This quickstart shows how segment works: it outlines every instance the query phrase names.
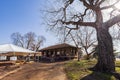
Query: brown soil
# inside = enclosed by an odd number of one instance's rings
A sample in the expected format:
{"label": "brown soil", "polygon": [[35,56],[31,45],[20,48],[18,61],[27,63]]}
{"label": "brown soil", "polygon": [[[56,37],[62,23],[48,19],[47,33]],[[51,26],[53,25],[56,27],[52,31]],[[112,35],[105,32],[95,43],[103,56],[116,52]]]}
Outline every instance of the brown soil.
{"label": "brown soil", "polygon": [[64,62],[58,62],[54,63],[36,63],[26,64],[22,66],[20,70],[16,72],[6,76],[7,77],[5,77],[0,80],[67,80],[66,76],[63,69]]}

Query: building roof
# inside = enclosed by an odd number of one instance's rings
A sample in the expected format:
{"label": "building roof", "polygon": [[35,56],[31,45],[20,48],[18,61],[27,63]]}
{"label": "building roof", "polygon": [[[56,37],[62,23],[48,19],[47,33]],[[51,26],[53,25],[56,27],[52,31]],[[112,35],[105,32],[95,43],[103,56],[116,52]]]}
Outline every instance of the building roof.
{"label": "building roof", "polygon": [[65,43],[61,44],[60,44],[49,46],[40,50],[41,51],[48,50],[57,49],[69,47],[76,48],[75,46]]}
{"label": "building roof", "polygon": [[13,52],[17,52],[30,53],[35,53],[35,52],[21,47],[15,46],[17,45],[9,44],[3,44],[5,45],[0,45],[0,53],[4,53]]}

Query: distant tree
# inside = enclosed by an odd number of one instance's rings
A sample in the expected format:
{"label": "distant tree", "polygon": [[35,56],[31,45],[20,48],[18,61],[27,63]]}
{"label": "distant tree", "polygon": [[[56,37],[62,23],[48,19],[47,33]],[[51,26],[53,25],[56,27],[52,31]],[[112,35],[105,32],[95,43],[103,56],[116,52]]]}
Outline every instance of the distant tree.
{"label": "distant tree", "polygon": [[[76,53],[77,51],[77,55],[78,59],[76,60],[80,61],[80,57],[82,56],[82,51],[80,47],[79,48],[79,43],[78,39],[77,39],[72,35],[74,34],[68,33],[70,34],[70,38],[68,39],[72,39],[72,40],[75,45],[77,49]],[[66,38],[66,37],[65,36],[65,38]]]}
{"label": "distant tree", "polygon": [[[86,59],[90,59],[90,55],[94,53],[94,51],[92,51],[92,49],[94,46],[94,44],[97,44],[97,41],[95,33],[96,33],[94,29],[93,28],[82,27],[78,30],[76,31],[73,31],[69,32],[69,36],[67,30],[66,32],[66,37],[61,37],[66,39],[62,39],[64,40],[69,43],[72,42],[76,45],[75,46],[79,48],[80,46],[81,48],[81,49],[86,55]],[[63,34],[59,34],[57,35],[61,35]],[[67,38],[67,41],[66,40]]]}
{"label": "distant tree", "polygon": [[28,50],[29,49],[33,46],[34,41],[35,43],[36,34],[32,32],[29,32],[24,35],[25,46]]}
{"label": "distant tree", "polygon": [[18,46],[25,47],[24,44],[24,37],[18,32],[14,33],[11,35],[11,37],[13,44],[14,44]]}
{"label": "distant tree", "polygon": [[17,33],[13,33],[11,36],[11,37],[13,44],[14,44],[21,47],[35,51],[38,51],[41,46],[41,44],[42,46],[45,40],[46,40],[44,36],[38,36],[33,32],[29,32],[22,36],[20,33],[16,32]]}
{"label": "distant tree", "polygon": [[77,35],[79,43],[79,46],[81,46],[83,50],[86,54],[86,59],[90,59],[91,54],[92,54],[95,52],[91,50],[93,49],[91,48],[93,48],[96,43],[97,45],[97,41],[95,33],[96,33],[94,29],[85,27],[82,27],[78,30]]}
{"label": "distant tree", "polygon": [[38,51],[40,48],[42,44],[43,46],[44,41],[46,40],[44,36],[38,36],[36,40],[32,43],[31,48],[31,50]]}

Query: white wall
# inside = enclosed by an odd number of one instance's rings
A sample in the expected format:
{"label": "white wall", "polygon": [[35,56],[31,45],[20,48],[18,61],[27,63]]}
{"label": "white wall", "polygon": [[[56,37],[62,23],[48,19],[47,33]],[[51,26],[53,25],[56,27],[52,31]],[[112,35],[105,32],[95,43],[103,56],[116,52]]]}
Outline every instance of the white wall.
{"label": "white wall", "polygon": [[0,60],[6,60],[7,58],[7,56],[0,56]]}

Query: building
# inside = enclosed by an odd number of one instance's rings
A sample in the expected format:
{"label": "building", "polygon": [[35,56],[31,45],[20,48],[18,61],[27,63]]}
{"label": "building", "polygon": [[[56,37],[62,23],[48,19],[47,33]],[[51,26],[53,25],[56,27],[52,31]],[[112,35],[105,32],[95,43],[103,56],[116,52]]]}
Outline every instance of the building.
{"label": "building", "polygon": [[24,60],[29,59],[27,60],[32,60],[35,58],[33,57],[38,58],[34,56],[39,54],[38,53],[24,48],[11,44],[2,44],[4,45],[0,45],[0,61],[2,61],[9,60],[7,61],[12,60]]}
{"label": "building", "polygon": [[44,61],[49,61],[53,62],[56,61],[67,60],[77,58],[77,48],[74,46],[64,43],[63,44],[59,44],[47,47],[40,50],[40,51],[42,55],[41,60]]}

